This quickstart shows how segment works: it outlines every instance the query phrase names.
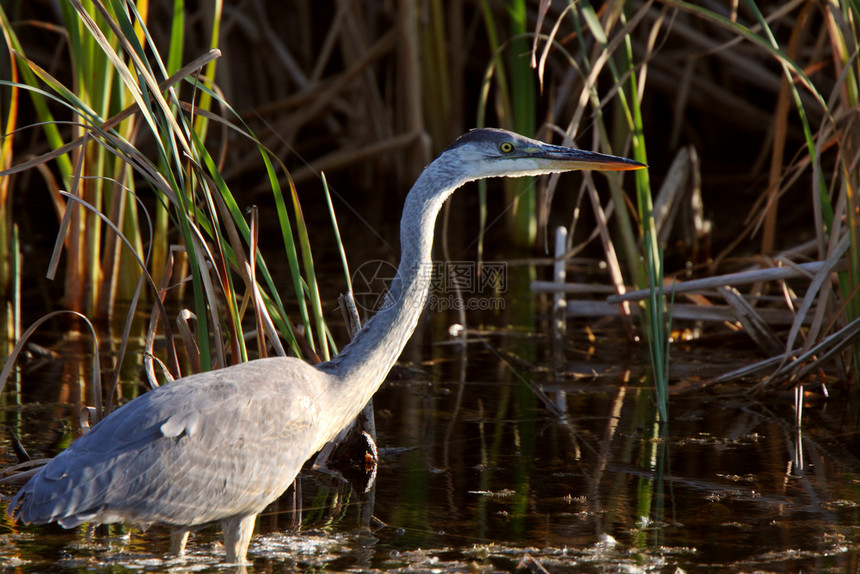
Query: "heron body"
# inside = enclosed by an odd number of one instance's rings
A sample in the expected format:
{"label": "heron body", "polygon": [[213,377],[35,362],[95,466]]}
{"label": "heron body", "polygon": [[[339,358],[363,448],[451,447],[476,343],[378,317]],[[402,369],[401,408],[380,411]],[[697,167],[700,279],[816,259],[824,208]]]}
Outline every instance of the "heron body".
{"label": "heron body", "polygon": [[422,172],[406,199],[401,220],[401,262],[384,306],[334,359],[313,367],[296,358],[268,358],[185,377],[146,393],[113,412],[35,474],[9,504],[9,515],[26,523],[57,522],[68,529],[86,523],[164,524],[172,528],[174,552],[183,552],[189,530],[209,523],[221,522],[228,562],[244,564],[256,516],[288,488],[307,459],[349,425],[384,380],[415,328],[428,294],[432,242],[436,217],[447,196],[468,181],[490,177],[535,175],[579,169],[614,170],[638,169],[645,165],[631,160],[541,143],[503,130],[481,129],[462,135]]}

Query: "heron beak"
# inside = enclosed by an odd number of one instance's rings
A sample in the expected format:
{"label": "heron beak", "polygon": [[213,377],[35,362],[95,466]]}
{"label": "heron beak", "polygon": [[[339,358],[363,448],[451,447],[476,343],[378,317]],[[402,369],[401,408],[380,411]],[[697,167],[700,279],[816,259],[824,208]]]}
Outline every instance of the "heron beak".
{"label": "heron beak", "polygon": [[548,145],[534,150],[534,156],[549,161],[551,166],[567,171],[568,170],[623,171],[636,170],[648,167],[647,165],[631,159],[559,146]]}

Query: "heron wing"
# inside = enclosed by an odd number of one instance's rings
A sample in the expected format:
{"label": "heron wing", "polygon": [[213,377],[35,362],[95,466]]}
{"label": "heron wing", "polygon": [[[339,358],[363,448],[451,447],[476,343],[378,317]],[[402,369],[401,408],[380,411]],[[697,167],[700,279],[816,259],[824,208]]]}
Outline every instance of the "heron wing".
{"label": "heron wing", "polygon": [[243,513],[258,512],[285,490],[319,441],[313,436],[319,419],[317,394],[324,391],[323,374],[297,359],[276,358],[256,361],[216,371],[190,376],[145,394],[112,413],[43,468],[18,492],[9,509],[25,522],[43,523],[57,521],[67,528],[88,521],[196,525]]}

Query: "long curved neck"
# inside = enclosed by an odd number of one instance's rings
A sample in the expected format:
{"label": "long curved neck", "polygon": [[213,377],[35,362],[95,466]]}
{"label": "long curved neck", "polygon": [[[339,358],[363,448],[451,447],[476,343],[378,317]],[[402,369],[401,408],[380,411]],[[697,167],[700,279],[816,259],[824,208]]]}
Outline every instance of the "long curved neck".
{"label": "long curved neck", "polygon": [[348,345],[331,361],[318,365],[318,369],[334,377],[334,383],[342,393],[349,394],[358,412],[381,384],[414,331],[427,299],[430,279],[432,245],[436,218],[443,204],[450,194],[466,181],[457,174],[438,167],[440,162],[433,162],[422,172],[406,199],[401,220],[401,261],[388,293],[384,307],[371,318]]}

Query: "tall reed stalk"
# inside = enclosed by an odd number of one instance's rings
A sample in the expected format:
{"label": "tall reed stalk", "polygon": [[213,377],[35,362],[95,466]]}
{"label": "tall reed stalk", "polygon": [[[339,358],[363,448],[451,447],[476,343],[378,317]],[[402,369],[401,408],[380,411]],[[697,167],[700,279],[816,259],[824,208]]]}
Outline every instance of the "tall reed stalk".
{"label": "tall reed stalk", "polygon": [[[580,53],[586,75],[579,107],[568,131],[575,134],[585,113],[586,104],[591,106],[595,137],[604,152],[613,153],[629,145],[634,159],[648,164],[645,141],[646,128],[641,108],[647,68],[639,65],[634,57],[631,36],[648,8],[644,6],[628,17],[626,5],[605,6],[600,16],[590,1],[584,0],[572,8],[570,16],[578,33]],[[643,302],[641,317],[650,352],[660,418],[665,422],[668,416],[668,334],[664,294],[662,288],[664,274],[662,252],[657,233],[649,174],[647,170],[638,170],[633,174],[636,188],[636,218],[627,208],[627,200],[617,178],[610,178],[610,190],[621,244],[622,262],[632,285],[637,288],[650,288],[651,296]],[[614,109],[612,130],[607,126],[602,94],[598,94],[597,81],[604,70],[613,79],[612,98]],[[653,28],[650,37],[652,42],[657,33]],[[612,262],[614,250],[606,253]]]}
{"label": "tall reed stalk", "polygon": [[[481,5],[489,46],[495,56],[489,67],[478,112],[478,125],[485,125],[491,78],[494,89],[494,109],[500,126],[531,136],[535,135],[536,121],[535,73],[530,67],[526,4],[524,0],[513,0],[508,7],[507,14],[510,28],[509,41],[502,44],[496,20],[489,1],[483,0]],[[530,247],[534,245],[537,229],[537,195],[534,178],[504,179],[506,202],[510,209],[508,218],[513,242],[520,247]]]}
{"label": "tall reed stalk", "polygon": [[[18,129],[42,129],[52,149],[27,162],[12,163],[10,154],[3,154],[0,188],[8,197],[11,177],[33,167],[52,166],[61,175],[57,183],[46,180],[62,217],[50,273],[58,272],[61,253],[66,263],[66,304],[95,316],[111,316],[117,301],[131,301],[123,330],[127,338],[139,304],[148,297],[154,302],[153,320],[160,321],[168,347],[163,357],[173,377],[181,375],[172,324],[163,303],[170,285],[180,286],[189,274],[192,309],[194,340],[183,340],[194,371],[241,361],[248,357],[243,323],[252,313],[259,341],[269,340],[281,354],[281,338],[295,353],[329,358],[330,339],[323,317],[308,232],[294,186],[290,183],[290,198],[285,200],[279,181],[287,169],[256,143],[275,202],[284,246],[302,316],[302,332],[292,325],[267,265],[258,248],[259,227],[253,219],[250,224],[220,169],[220,162],[207,146],[207,127],[213,123],[253,142],[257,140],[215,88],[214,79],[217,49],[183,66],[185,2],[175,0],[167,63],[147,27],[149,3],[124,0],[71,0],[61,3],[71,59],[71,81],[67,84],[28,57],[1,5],[0,11],[7,48],[15,53],[12,79],[0,82],[7,92],[29,94],[37,111],[39,127],[18,125]],[[217,45],[222,3],[216,2],[210,27],[211,45]],[[0,202],[0,221],[12,220],[9,204]],[[47,103],[59,104],[68,118],[56,119]],[[5,107],[5,124],[15,126],[15,112]],[[154,229],[144,203],[155,205]],[[214,103],[227,114],[226,118],[211,112]],[[13,139],[8,136],[1,144],[8,149]],[[169,245],[177,240],[182,247],[177,251]],[[150,330],[148,354],[155,335]]]}
{"label": "tall reed stalk", "polygon": [[[503,122],[508,121],[513,129],[530,134],[535,130],[536,80],[543,75],[546,53],[556,51],[566,55],[573,66],[581,59],[581,67],[575,70],[582,78],[581,97],[566,131],[567,137],[574,139],[587,119],[593,128],[594,140],[604,153],[620,153],[629,146],[636,160],[647,163],[641,102],[645,84],[645,68],[639,66],[634,58],[631,35],[649,8],[643,7],[628,21],[623,4],[604,5],[601,15],[587,0],[573,4],[558,17],[572,22],[579,49],[578,58],[564,54],[564,47],[554,42],[561,21],[556,23],[546,40],[547,46],[537,73],[529,66],[538,60],[534,52],[529,60],[530,45],[525,26],[525,3],[519,0],[510,3],[507,14],[511,21],[511,39],[507,45],[501,44],[489,2],[482,2],[484,21],[490,46],[495,56],[486,73],[479,115],[479,125],[489,105],[490,81],[494,88],[494,107]],[[630,212],[620,177],[608,177],[617,228],[620,233],[621,257],[627,282],[618,263],[608,230],[604,232],[607,255],[616,271],[615,278],[620,291],[630,284],[637,288],[653,287],[653,296],[643,304],[642,320],[651,351],[660,413],[663,420],[667,418],[667,359],[668,345],[665,303],[662,292],[663,268],[653,211],[650,182],[647,169],[635,173],[636,195],[636,214]],[[520,179],[507,182],[508,203],[512,208],[514,232],[520,245],[532,245],[535,238],[537,215],[534,182]],[[605,74],[612,78],[613,86],[608,92],[598,89],[598,79]],[[612,126],[607,125],[606,101],[612,102],[614,112]],[[504,49],[511,53],[508,67],[501,56]],[[589,197],[598,198],[594,191]]]}
{"label": "tall reed stalk", "polygon": [[[804,296],[786,341],[783,363],[797,355],[796,347],[801,340],[800,351],[805,352],[834,332],[860,317],[860,201],[856,198],[860,184],[860,169],[856,160],[860,139],[857,106],[860,99],[860,68],[856,47],[860,38],[860,9],[855,3],[838,1],[825,4],[805,3],[792,10],[773,10],[766,16],[754,0],[742,2],[743,14],[752,22],[744,25],[737,16],[725,15],[696,4],[667,0],[667,4],[706,23],[727,31],[751,45],[755,52],[778,64],[782,74],[782,98],[785,102],[774,117],[775,133],[786,134],[791,117],[803,136],[803,148],[784,154],[792,159],[784,166],[781,145],[775,142],[771,159],[771,183],[766,195],[767,207],[754,223],[763,222],[765,247],[774,245],[772,234],[790,224],[792,236],[796,234],[797,222],[779,222],[776,206],[780,197],[797,178],[796,173],[808,172],[810,184],[809,225],[815,236],[818,259],[823,261],[841,257],[844,245],[847,270],[838,273],[838,290],[833,293],[829,281],[816,281]],[[855,340],[848,365],[852,363],[856,381],[860,381],[860,347]],[[801,39],[824,38],[821,51],[801,49]],[[789,40],[781,44],[773,30],[778,25],[790,32]],[[830,63],[822,61],[821,54],[830,56]],[[819,126],[812,123],[815,117],[820,118]],[[817,76],[825,81],[812,81]],[[823,19],[823,27],[815,25]],[[788,102],[793,109],[788,113]]]}

